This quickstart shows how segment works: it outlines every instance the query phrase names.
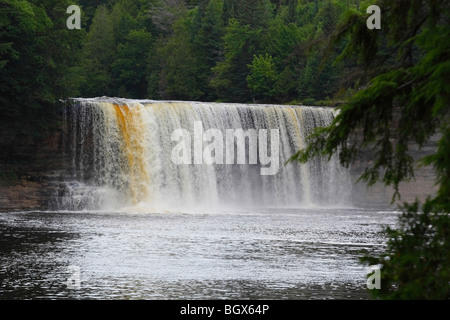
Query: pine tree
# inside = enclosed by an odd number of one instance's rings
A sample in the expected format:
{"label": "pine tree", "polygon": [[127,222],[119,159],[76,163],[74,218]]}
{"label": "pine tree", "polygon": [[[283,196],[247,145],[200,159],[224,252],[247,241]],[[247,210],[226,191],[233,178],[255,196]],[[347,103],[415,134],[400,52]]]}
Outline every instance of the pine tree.
{"label": "pine tree", "polygon": [[237,8],[237,17],[241,24],[245,25],[249,25],[251,29],[263,28],[267,27],[272,16],[272,6],[270,0],[241,0]]}
{"label": "pine tree", "polygon": [[252,64],[249,67],[251,71],[250,75],[247,78],[248,86],[254,94],[254,99],[260,99],[262,98],[264,102],[270,102],[276,92],[275,85],[278,79],[278,76],[275,64],[274,65],[273,59],[269,54],[256,56],[255,54]]}
{"label": "pine tree", "polygon": [[210,0],[206,6],[198,8],[198,22],[197,31],[194,37],[193,45],[194,45],[195,54],[198,60],[198,75],[201,85],[201,89],[206,95],[201,99],[210,100],[208,101],[215,100],[216,96],[209,86],[209,83],[212,77],[212,68],[215,66],[216,62],[222,60],[223,52],[222,39],[224,32],[224,28],[222,24],[223,0]]}
{"label": "pine tree", "polygon": [[224,40],[225,59],[217,64],[213,69],[214,76],[210,84],[216,91],[218,98],[221,100],[236,102],[244,102],[249,100],[250,94],[246,79],[249,74],[249,70],[248,66],[252,61],[253,54],[256,54],[256,49],[254,41],[259,35],[260,30],[251,30],[249,25],[242,26],[239,21],[235,19],[231,19],[225,33]]}
{"label": "pine tree", "polygon": [[194,53],[194,47],[190,41],[189,18],[181,18],[174,23],[173,35],[169,39],[165,46],[158,49],[159,55],[161,57],[162,65],[159,82],[159,87],[161,98],[165,99],[188,100],[197,100],[205,94],[201,89],[200,80],[198,76],[199,62]]}
{"label": "pine tree", "polygon": [[2,0],[0,14],[0,76],[2,80],[0,84],[0,111],[2,115],[0,120],[2,129],[7,129],[11,137],[23,134],[30,136],[44,136],[49,128],[53,128],[56,124],[58,110],[57,106],[59,101],[77,93],[77,88],[80,78],[76,67],[79,61],[79,48],[84,35],[83,30],[69,30],[66,26],[67,15],[66,10],[71,3],[65,0],[57,2],[48,0],[34,1],[24,1]]}
{"label": "pine tree", "polygon": [[83,51],[83,68],[86,76],[86,80],[82,87],[82,94],[89,97],[104,96],[109,94],[112,81],[112,76],[111,65],[115,58],[115,51],[114,28],[113,21],[110,12],[106,6],[102,6],[97,9],[92,22]]}

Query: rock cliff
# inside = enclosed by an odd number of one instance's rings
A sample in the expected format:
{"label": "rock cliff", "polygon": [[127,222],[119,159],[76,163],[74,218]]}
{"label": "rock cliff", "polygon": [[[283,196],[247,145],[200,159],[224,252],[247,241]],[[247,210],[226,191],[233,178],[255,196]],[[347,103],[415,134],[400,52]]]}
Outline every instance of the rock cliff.
{"label": "rock cliff", "polygon": [[63,130],[58,129],[44,139],[22,138],[16,137],[12,139],[8,137],[6,132],[2,132],[0,138],[0,148],[5,151],[0,164],[1,181],[0,182],[0,212],[10,211],[35,210],[46,210],[49,204],[49,200],[54,196],[58,186],[66,170],[64,164],[63,139]]}

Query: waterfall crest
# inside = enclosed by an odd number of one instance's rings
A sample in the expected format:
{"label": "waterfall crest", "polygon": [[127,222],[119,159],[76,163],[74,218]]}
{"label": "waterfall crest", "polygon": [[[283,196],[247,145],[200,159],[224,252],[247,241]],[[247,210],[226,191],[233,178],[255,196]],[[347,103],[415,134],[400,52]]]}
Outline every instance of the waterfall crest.
{"label": "waterfall crest", "polygon": [[[350,204],[350,179],[347,170],[339,165],[338,159],[334,156],[331,160],[318,158],[305,164],[295,163],[285,164],[292,155],[306,146],[306,138],[316,127],[329,125],[333,118],[333,109],[321,107],[263,105],[114,99],[110,98],[74,99],[67,103],[65,111],[66,131],[65,147],[66,157],[70,163],[71,173],[57,202],[58,209],[69,210],[94,210],[142,205],[152,208],[182,209],[200,207],[268,207],[275,206],[292,207],[316,205],[321,206],[341,206]],[[230,129],[246,134],[245,149],[239,151],[236,138],[236,148],[220,141],[217,134],[212,137],[195,137],[196,124],[201,124],[202,133],[223,132],[224,142]],[[261,169],[268,166],[260,158],[256,163],[249,152],[253,150],[259,155],[273,153],[274,142],[279,142],[279,159],[275,174],[261,175]],[[173,159],[178,142],[173,140],[176,131],[192,134],[188,146],[191,150],[184,150],[183,159],[191,160],[193,164],[177,163]],[[260,131],[259,139],[267,137],[267,144],[252,145],[250,130]],[[195,157],[205,153],[217,160],[213,165]],[[277,141],[269,134],[274,131],[279,133]],[[226,155],[238,160],[231,164]],[[242,163],[243,150],[246,162]]]}

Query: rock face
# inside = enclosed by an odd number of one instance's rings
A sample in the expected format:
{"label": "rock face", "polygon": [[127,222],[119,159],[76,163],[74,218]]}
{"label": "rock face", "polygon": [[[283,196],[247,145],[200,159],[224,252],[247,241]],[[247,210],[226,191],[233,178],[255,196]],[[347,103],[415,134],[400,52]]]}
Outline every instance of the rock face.
{"label": "rock face", "polygon": [[[357,182],[364,170],[371,161],[370,157],[365,158],[354,163],[351,169],[353,184],[352,198],[354,206],[390,206],[394,195],[394,188],[390,186],[385,186],[381,182],[369,187],[363,182]],[[395,205],[414,202],[417,199],[421,201],[425,200],[427,197],[435,194],[438,188],[436,184],[434,168],[427,166],[421,167],[417,165],[414,172],[415,177],[412,181],[402,182],[399,186],[399,190],[401,198],[395,200]],[[427,144],[419,150],[417,146],[410,146],[409,150],[412,157],[417,162],[424,157],[435,152],[439,136],[435,135]]]}
{"label": "rock face", "polygon": [[64,162],[63,141],[63,130],[55,130],[48,138],[38,140],[27,138],[15,138],[11,140],[4,131],[0,138],[0,146],[3,150],[7,150],[10,154],[8,158],[4,157],[0,165],[0,171],[2,174],[2,178],[0,182],[0,212],[13,211],[46,210],[49,204],[49,200],[54,196],[58,186],[65,172]]}

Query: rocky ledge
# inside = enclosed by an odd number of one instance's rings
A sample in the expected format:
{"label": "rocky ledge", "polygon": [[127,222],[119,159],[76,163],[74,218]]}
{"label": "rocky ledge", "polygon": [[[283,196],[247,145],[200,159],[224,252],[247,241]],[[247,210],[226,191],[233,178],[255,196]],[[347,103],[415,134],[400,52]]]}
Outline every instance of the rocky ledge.
{"label": "rocky ledge", "polygon": [[54,195],[65,171],[64,165],[63,138],[63,130],[55,130],[50,136],[44,139],[20,138],[16,138],[12,140],[4,135],[0,136],[0,147],[5,151],[0,166],[1,181],[0,182],[0,212],[13,211],[44,210],[48,209],[49,201]]}

